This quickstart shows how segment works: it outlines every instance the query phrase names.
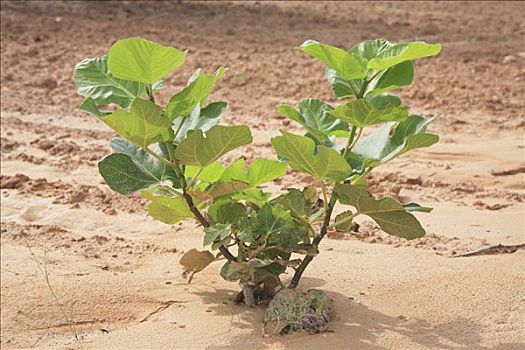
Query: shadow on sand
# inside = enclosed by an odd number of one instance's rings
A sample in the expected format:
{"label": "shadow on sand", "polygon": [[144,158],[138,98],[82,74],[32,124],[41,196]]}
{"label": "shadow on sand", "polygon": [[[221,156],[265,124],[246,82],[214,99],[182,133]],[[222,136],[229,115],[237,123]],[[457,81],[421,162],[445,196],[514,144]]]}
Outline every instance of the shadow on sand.
{"label": "shadow on sand", "polygon": [[[217,315],[232,315],[231,331],[236,328],[250,331],[250,336],[232,333],[230,344],[226,345],[209,346],[205,350],[227,350],[248,349],[259,350],[272,348],[295,349],[389,349],[382,344],[388,343],[392,344],[392,338],[404,339],[400,347],[406,346],[406,342],[413,343],[412,348],[443,349],[515,350],[524,344],[508,343],[500,344],[494,347],[487,347],[482,344],[482,326],[470,320],[459,318],[455,321],[446,324],[434,325],[424,320],[416,319],[411,320],[401,316],[390,316],[369,308],[337,292],[328,292],[329,296],[334,302],[334,318],[330,326],[332,332],[316,335],[310,335],[299,332],[285,336],[277,336],[266,338],[262,336],[264,308],[248,309],[242,306],[233,306],[229,303],[224,303],[225,300],[233,300],[235,293],[230,290],[220,289],[214,291],[196,292],[212,312]],[[321,288],[325,284],[325,280],[305,277],[302,281],[302,289]]]}

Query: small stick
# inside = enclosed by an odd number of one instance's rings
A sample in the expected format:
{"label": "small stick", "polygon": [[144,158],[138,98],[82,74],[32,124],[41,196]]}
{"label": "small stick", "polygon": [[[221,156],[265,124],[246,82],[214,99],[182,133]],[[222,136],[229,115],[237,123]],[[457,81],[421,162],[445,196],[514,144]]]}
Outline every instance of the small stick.
{"label": "small stick", "polygon": [[453,258],[460,257],[466,257],[482,255],[491,255],[507,253],[513,253],[520,249],[525,249],[525,242],[520,244],[510,245],[504,245],[500,244],[481,249],[463,254],[459,255],[449,256]]}

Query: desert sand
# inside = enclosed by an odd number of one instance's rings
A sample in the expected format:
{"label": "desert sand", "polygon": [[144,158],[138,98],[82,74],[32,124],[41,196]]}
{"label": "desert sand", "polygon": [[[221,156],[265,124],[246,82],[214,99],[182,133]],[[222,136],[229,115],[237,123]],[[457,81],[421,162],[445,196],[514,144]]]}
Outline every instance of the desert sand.
{"label": "desert sand", "polygon": [[[1,348],[110,349],[525,349],[525,251],[465,257],[452,257],[497,244],[525,243],[525,52],[523,48],[525,4],[518,2],[442,3],[279,3],[263,2],[205,3],[131,2],[30,3],[1,2]],[[441,136],[440,143],[397,160],[370,177],[372,194],[393,194],[402,202],[414,201],[435,208],[431,214],[417,215],[427,230],[427,237],[411,241],[388,237],[369,222],[362,222],[359,237],[333,233],[321,244],[321,252],[308,269],[299,287],[326,289],[335,306],[329,334],[311,335],[303,333],[266,338],[261,335],[264,309],[247,309],[232,302],[239,287],[218,277],[220,263],[210,266],[187,285],[178,262],[182,252],[202,246],[202,233],[193,221],[171,227],[147,217],[140,198],[115,194],[105,185],[96,168],[97,161],[110,152],[107,141],[114,134],[96,119],[76,109],[81,100],[76,94],[72,77],[74,65],[83,58],[102,55],[116,39],[139,36],[189,50],[186,66],[168,78],[169,87],[160,93],[161,103],[185,84],[194,69],[201,67],[208,72],[223,64],[230,68],[211,97],[230,102],[224,124],[248,124],[254,132],[254,143],[224,158],[272,156],[269,139],[281,129],[300,130],[275,112],[279,103],[297,104],[302,97],[315,97],[336,103],[325,81],[322,65],[294,48],[308,38],[347,47],[366,39],[385,37],[393,41],[420,39],[443,44],[441,56],[417,62],[415,84],[401,91],[401,97],[421,115],[444,114],[430,129]],[[74,339],[33,257],[47,269],[50,284],[79,333],[79,342]],[[293,173],[271,186],[276,191],[311,182],[310,177]]]}

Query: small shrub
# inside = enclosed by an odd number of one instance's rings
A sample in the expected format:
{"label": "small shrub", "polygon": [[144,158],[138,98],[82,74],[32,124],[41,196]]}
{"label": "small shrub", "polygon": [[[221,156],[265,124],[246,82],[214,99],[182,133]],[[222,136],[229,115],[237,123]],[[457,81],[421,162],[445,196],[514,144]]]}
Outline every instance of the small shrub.
{"label": "small shrub", "polygon": [[[165,85],[164,78],[182,65],[187,57],[183,51],[138,38],[116,41],[105,57],[85,59],[76,66],[74,76],[78,93],[85,98],[79,108],[96,116],[120,136],[109,143],[114,152],[99,162],[99,171],[110,188],[125,195],[138,194],[148,201],[147,211],[154,218],[170,225],[191,217],[202,225],[204,233],[203,245],[210,250],[190,250],[182,256],[181,263],[188,279],[216,260],[224,261],[220,274],[226,281],[238,281],[242,289],[241,299],[249,306],[257,305],[259,298],[271,297],[282,284],[280,276],[290,269],[295,272],[287,287],[295,288],[307,266],[318,253],[318,245],[330,228],[349,229],[358,215],[368,215],[387,233],[408,239],[420,238],[426,232],[411,212],[432,210],[413,203],[404,206],[390,197],[376,198],[368,193],[366,176],[374,169],[413,149],[430,146],[438,141],[438,136],[427,132],[427,126],[434,118],[426,119],[409,113],[407,106],[389,92],[409,85],[414,77],[413,60],[438,54],[441,46],[417,42],[394,44],[382,39],[362,42],[347,51],[313,41],[306,41],[299,49],[325,63],[328,81],[336,97],[345,101],[336,108],[316,98],[301,99],[298,109],[287,104],[278,107],[280,113],[303,126],[307,133],[303,136],[284,131],[270,141],[280,160],[258,159],[248,164],[241,158],[226,166],[219,161],[224,154],[252,142],[251,130],[245,125],[225,126],[218,125],[228,106],[224,101],[207,102],[207,97],[226,69],[222,67],[210,75],[199,69],[191,76],[186,87],[173,95],[165,107],[155,103],[155,93]],[[287,165],[296,171],[309,173],[319,185],[292,189],[276,197],[258,187],[285,175]],[[332,213],[337,203],[351,208],[332,219]],[[110,105],[117,106],[111,113],[99,108]],[[363,138],[363,129],[374,126],[374,130]]]}

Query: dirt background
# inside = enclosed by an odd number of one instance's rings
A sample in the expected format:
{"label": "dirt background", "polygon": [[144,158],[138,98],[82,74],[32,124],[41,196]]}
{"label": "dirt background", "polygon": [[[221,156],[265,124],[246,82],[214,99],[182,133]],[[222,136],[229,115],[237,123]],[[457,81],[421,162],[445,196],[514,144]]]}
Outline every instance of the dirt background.
{"label": "dirt background", "polygon": [[[457,258],[448,257],[498,243],[511,244],[525,242],[524,196],[525,192],[525,52],[523,48],[525,4],[521,2],[313,3],[278,2],[192,3],[81,2],[73,3],[1,1],[1,348],[128,349],[132,348],[225,349],[471,349],[516,349],[525,347],[525,252]],[[161,92],[161,103],[185,84],[194,69],[201,67],[209,72],[222,64],[230,68],[211,97],[230,102],[225,124],[245,123],[254,129],[254,143],[225,158],[271,156],[269,138],[281,129],[300,130],[276,113],[278,103],[297,104],[302,97],[315,97],[334,102],[320,64],[293,48],[309,38],[348,48],[361,40],[382,37],[395,41],[419,39],[443,44],[441,56],[417,62],[415,83],[400,93],[405,102],[422,115],[444,114],[430,129],[442,135],[440,144],[399,159],[370,177],[373,194],[393,194],[403,201],[416,201],[436,208],[431,215],[419,215],[429,235],[411,242],[387,237],[365,221],[359,237],[334,234],[322,244],[320,257],[308,268],[301,287],[326,289],[336,304],[332,333],[314,336],[302,334],[266,339],[261,336],[263,309],[247,310],[231,302],[238,286],[218,278],[219,263],[198,275],[190,286],[183,281],[178,260],[184,251],[201,245],[200,231],[192,221],[170,227],[146,217],[141,199],[112,193],[97,173],[96,162],[109,152],[107,141],[113,134],[94,118],[76,110],[81,100],[76,94],[72,77],[74,65],[83,58],[103,55],[115,40],[136,35],[190,51],[186,65],[168,79],[168,87]],[[75,342],[30,252],[48,272],[50,283],[81,336]],[[310,178],[292,173],[274,186],[277,191]]]}

